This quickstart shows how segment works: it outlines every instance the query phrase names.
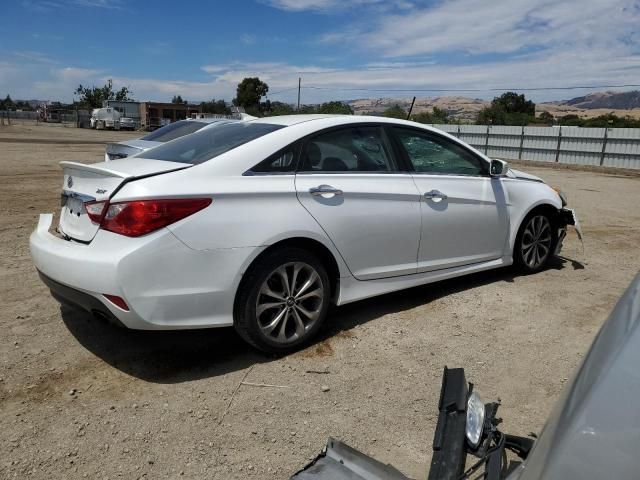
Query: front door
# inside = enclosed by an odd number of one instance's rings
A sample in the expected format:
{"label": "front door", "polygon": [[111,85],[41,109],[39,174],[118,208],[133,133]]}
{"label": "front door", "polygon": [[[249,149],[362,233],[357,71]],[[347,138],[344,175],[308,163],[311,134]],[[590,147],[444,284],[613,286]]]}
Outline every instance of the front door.
{"label": "front door", "polygon": [[341,127],[320,133],[308,139],[303,147],[300,164],[296,178],[296,190],[300,202],[316,220],[334,244],[355,278],[363,280],[396,276],[415,273],[421,225],[419,195],[411,175],[406,172],[401,172],[386,134],[379,125]]}
{"label": "front door", "polygon": [[505,195],[501,180],[488,175],[488,162],[467,148],[439,134],[403,127],[393,127],[394,133],[415,170],[413,176],[421,197],[422,230],[418,256],[418,272],[422,272],[488,261],[502,257],[507,249],[509,219]]}

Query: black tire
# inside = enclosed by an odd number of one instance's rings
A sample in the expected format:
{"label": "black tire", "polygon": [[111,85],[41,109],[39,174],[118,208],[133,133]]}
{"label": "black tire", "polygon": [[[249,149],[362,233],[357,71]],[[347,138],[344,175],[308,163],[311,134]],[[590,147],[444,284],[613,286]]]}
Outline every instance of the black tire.
{"label": "black tire", "polygon": [[[320,329],[326,318],[330,300],[330,281],[325,267],[317,257],[304,249],[293,247],[284,247],[267,253],[256,261],[245,274],[237,293],[234,306],[234,326],[239,335],[250,344],[263,352],[281,354],[295,351],[308,344]],[[263,292],[280,293],[280,288],[285,292],[287,288],[293,293],[296,288],[302,290],[299,301],[292,295],[281,294],[286,299],[282,302],[276,297]],[[317,279],[304,291],[304,274],[309,274],[309,281],[314,277],[312,272],[317,273]],[[272,327],[281,313],[286,316],[276,326]],[[284,277],[287,284],[294,283],[293,288],[284,287]],[[269,299],[274,303],[283,303],[281,305],[270,307]],[[312,313],[314,319],[305,316],[302,312]],[[260,315],[257,308],[260,301]],[[293,298],[294,305],[289,305]],[[286,334],[292,334],[289,339]],[[271,327],[273,331],[267,333]]]}
{"label": "black tire", "polygon": [[[535,210],[526,216],[522,223],[518,232],[514,246],[513,256],[516,267],[523,273],[528,274],[532,274],[544,269],[554,254],[558,239],[558,230],[553,218],[547,211],[541,210]],[[536,239],[535,231],[536,224],[542,220],[542,230]],[[548,232],[548,242],[546,241],[547,237]]]}

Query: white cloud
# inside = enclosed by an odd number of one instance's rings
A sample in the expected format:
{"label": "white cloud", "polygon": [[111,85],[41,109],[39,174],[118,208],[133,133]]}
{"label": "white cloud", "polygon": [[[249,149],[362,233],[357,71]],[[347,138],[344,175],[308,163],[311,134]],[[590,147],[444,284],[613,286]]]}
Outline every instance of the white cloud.
{"label": "white cloud", "polygon": [[620,46],[625,35],[635,35],[640,21],[640,12],[633,0],[590,0],[586,2],[558,2],[554,0],[503,0],[488,3],[484,0],[452,0],[402,14],[381,16],[371,29],[352,35],[362,47],[391,57],[460,52],[472,54],[512,53],[531,48],[545,48],[558,49]]}
{"label": "white cloud", "polygon": [[307,11],[328,12],[358,7],[375,7],[385,11],[393,8],[404,9],[408,9],[413,7],[413,2],[406,0],[350,0],[346,1],[342,0],[262,0],[272,7],[287,11],[298,12]]}
{"label": "white cloud", "polygon": [[25,61],[29,62],[40,63],[47,63],[52,64],[56,62],[46,54],[41,52],[33,51],[15,51],[11,53],[13,56]]}
{"label": "white cloud", "polygon": [[22,3],[23,7],[36,13],[48,13],[55,10],[64,9],[70,9],[80,7],[114,10],[119,10],[123,8],[123,0],[23,0]]}
{"label": "white cloud", "polygon": [[[113,71],[72,67],[42,70],[42,66],[0,63],[0,82],[14,98],[42,98],[71,100],[73,90],[81,83],[85,85],[102,85],[111,77],[115,87],[128,86],[139,100],[167,100],[178,94],[192,102],[213,98],[230,100],[235,94],[236,85],[245,77],[257,76],[268,83],[272,93],[271,100],[295,101],[298,76],[302,77],[302,101],[308,103],[337,99],[376,97],[436,96],[449,94],[488,98],[498,94],[490,90],[494,88],[555,87],[560,85],[637,84],[640,67],[640,56],[628,53],[612,54],[608,49],[593,49],[579,53],[559,52],[551,56],[541,52],[524,55],[509,61],[495,61],[479,65],[444,65],[427,62],[373,62],[367,65],[355,65],[349,68],[327,68],[314,65],[298,65],[276,62],[240,62],[203,66],[200,70],[211,74],[210,79],[203,81],[122,76]],[[584,92],[579,91],[557,91],[525,92],[535,101],[574,97]],[[480,89],[484,91],[452,92],[457,89]],[[289,90],[280,94],[272,95],[282,90]],[[433,89],[420,92],[415,89]],[[404,93],[393,90],[408,90]]]}
{"label": "white cloud", "polygon": [[244,34],[240,35],[240,40],[243,44],[248,46],[256,43],[256,36],[251,34],[246,33],[242,33]]}
{"label": "white cloud", "polygon": [[[497,93],[490,89],[640,83],[640,29],[640,7],[628,0],[593,0],[578,3],[553,0],[514,0],[487,3],[483,0],[450,0],[420,7],[410,2],[386,2],[395,6],[395,14],[371,15],[371,21],[355,21],[323,36],[322,42],[336,42],[334,48],[325,48],[332,60],[324,62],[320,56],[305,63],[239,61],[205,65],[192,72],[181,70],[182,79],[141,78],[124,75],[119,71],[72,67],[56,68],[46,64],[48,57],[34,52],[22,52],[22,64],[11,62],[0,63],[0,83],[15,98],[39,97],[68,100],[78,84],[102,84],[110,77],[116,85],[130,87],[138,99],[167,100],[178,94],[190,100],[217,98],[232,99],[238,82],[245,77],[258,76],[269,84],[271,92],[295,89],[272,97],[277,100],[294,101],[298,76],[302,77],[303,102],[382,96],[426,96],[444,94],[435,90],[478,89],[482,92],[461,92],[460,95],[490,98]],[[287,10],[314,10],[326,12],[355,3],[335,0],[270,0],[270,5]],[[339,68],[326,67],[340,62],[346,44],[363,57],[363,64]],[[584,91],[550,91],[526,93],[535,100],[566,98],[579,95]],[[357,0],[356,4],[379,5],[383,0]],[[246,44],[257,40],[253,35],[245,34],[239,38]],[[189,81],[203,72],[209,75],[204,81]],[[411,92],[392,92],[398,89],[415,90]],[[386,91],[362,91],[363,88]],[[411,10],[402,14],[400,7]]]}

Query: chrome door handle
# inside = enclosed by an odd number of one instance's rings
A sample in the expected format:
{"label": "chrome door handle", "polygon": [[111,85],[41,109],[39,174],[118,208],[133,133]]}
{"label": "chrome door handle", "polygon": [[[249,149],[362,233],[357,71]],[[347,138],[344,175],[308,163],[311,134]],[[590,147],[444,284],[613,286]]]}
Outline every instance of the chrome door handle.
{"label": "chrome door handle", "polygon": [[342,195],[343,191],[332,186],[323,184],[317,187],[313,187],[309,189],[310,194],[314,196],[319,196],[329,194],[338,195]]}
{"label": "chrome door handle", "polygon": [[448,198],[446,194],[443,193],[438,190],[432,190],[426,193],[425,192],[424,197],[428,199],[433,199],[438,198],[442,200],[446,200]]}

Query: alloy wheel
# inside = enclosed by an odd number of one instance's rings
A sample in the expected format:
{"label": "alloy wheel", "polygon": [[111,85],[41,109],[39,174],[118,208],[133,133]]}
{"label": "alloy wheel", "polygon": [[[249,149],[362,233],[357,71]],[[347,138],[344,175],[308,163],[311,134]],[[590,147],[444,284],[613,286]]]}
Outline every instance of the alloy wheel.
{"label": "alloy wheel", "polygon": [[299,340],[309,331],[320,317],[324,300],[324,288],[321,277],[315,269],[306,263],[302,262],[292,262],[281,266],[271,272],[261,286],[257,296],[256,305],[256,314],[258,325],[264,336],[277,343],[286,344]]}
{"label": "alloy wheel", "polygon": [[543,215],[539,215],[531,218],[527,224],[522,237],[521,246],[521,254],[524,262],[530,269],[537,269],[546,261],[550,253],[552,242],[552,234],[551,225],[547,217]]}

